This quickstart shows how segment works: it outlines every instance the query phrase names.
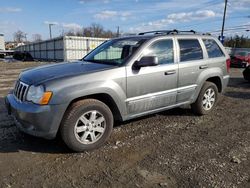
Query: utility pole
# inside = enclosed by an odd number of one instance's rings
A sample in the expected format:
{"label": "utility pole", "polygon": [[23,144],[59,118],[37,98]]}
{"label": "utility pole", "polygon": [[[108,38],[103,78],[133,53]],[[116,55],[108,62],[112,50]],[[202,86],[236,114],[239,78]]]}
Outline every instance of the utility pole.
{"label": "utility pole", "polygon": [[24,36],[26,44],[27,42],[27,35],[29,34],[25,33]]}
{"label": "utility pole", "polygon": [[224,35],[224,30],[225,20],[226,14],[227,4],[228,0],[225,0],[224,12],[222,26],[220,39],[223,44],[224,40],[224,36],[223,33]]}
{"label": "utility pole", "polygon": [[51,27],[56,24],[50,23],[48,24],[49,26],[50,39],[52,39],[52,32]]}
{"label": "utility pole", "polygon": [[120,33],[120,28],[121,27],[117,26],[117,37],[119,37]]}

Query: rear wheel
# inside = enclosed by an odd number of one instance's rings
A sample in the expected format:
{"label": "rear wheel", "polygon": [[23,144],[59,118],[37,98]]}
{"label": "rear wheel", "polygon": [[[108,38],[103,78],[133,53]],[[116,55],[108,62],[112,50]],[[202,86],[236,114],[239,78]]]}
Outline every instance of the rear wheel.
{"label": "rear wheel", "polygon": [[218,89],[216,85],[214,83],[210,82],[205,82],[196,101],[196,102],[191,105],[193,112],[199,115],[203,115],[207,114],[211,111],[212,111],[216,104],[218,100]]}
{"label": "rear wheel", "polygon": [[61,125],[61,134],[62,138],[68,147],[73,150],[79,152],[86,150],[90,150],[95,149],[103,145],[110,135],[112,131],[113,125],[113,117],[112,113],[106,104],[105,104],[100,101],[93,99],[87,99],[85,100],[79,101],[73,104],[69,108],[66,113],[63,121]]}

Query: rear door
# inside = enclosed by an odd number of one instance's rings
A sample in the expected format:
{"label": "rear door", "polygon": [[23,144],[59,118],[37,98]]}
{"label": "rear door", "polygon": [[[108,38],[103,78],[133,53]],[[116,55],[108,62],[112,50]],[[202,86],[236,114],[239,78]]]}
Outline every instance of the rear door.
{"label": "rear door", "polygon": [[195,90],[197,87],[197,80],[200,74],[209,66],[206,59],[206,55],[203,48],[201,39],[196,37],[189,36],[185,37],[181,36],[177,36],[177,41],[179,69],[178,84],[178,88],[177,103],[186,102],[186,101],[190,101],[193,94],[194,94]]}
{"label": "rear door", "polygon": [[207,59],[209,66],[209,68],[217,68],[217,67],[222,69],[223,71],[222,75],[226,75],[228,74],[227,70],[226,61],[227,60],[226,56],[219,45],[218,44],[214,39],[208,37],[204,37],[202,40],[205,46],[208,58]]}
{"label": "rear door", "polygon": [[160,39],[154,41],[143,48],[139,53],[136,60],[140,60],[144,56],[154,56],[158,57],[159,61],[159,65],[155,66],[146,67],[142,67],[137,70],[133,69],[134,60],[132,64],[126,67],[127,71],[127,99],[126,103],[129,114],[133,115],[161,108],[172,105],[176,103],[177,89],[178,69],[178,65],[175,60],[175,53],[174,48],[175,44],[173,38],[169,37],[170,38]]}

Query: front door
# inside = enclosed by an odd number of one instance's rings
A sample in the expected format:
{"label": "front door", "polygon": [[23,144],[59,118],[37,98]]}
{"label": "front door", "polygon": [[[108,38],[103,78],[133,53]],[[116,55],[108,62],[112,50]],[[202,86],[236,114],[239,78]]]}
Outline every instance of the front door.
{"label": "front door", "polygon": [[178,64],[175,63],[175,56],[173,48],[174,46],[173,40],[171,38],[167,39],[161,39],[153,42],[146,47],[142,52],[139,59],[144,56],[154,56],[158,57],[159,65],[154,66],[142,67],[139,69],[134,70],[131,65],[126,67],[127,71],[127,98],[126,103],[128,112],[131,116],[161,108],[172,105],[176,104],[177,88],[178,68]]}

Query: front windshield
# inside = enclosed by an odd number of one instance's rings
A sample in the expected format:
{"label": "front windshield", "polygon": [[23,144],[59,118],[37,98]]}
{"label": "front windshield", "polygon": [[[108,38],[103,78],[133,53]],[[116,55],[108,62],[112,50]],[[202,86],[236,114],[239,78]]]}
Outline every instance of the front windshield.
{"label": "front windshield", "polygon": [[85,57],[83,60],[91,62],[98,63],[114,65],[120,65],[124,63],[132,54],[134,54],[137,49],[146,41],[145,39],[131,38],[130,39],[126,38],[127,39],[116,39],[108,41],[104,43],[98,47]]}

